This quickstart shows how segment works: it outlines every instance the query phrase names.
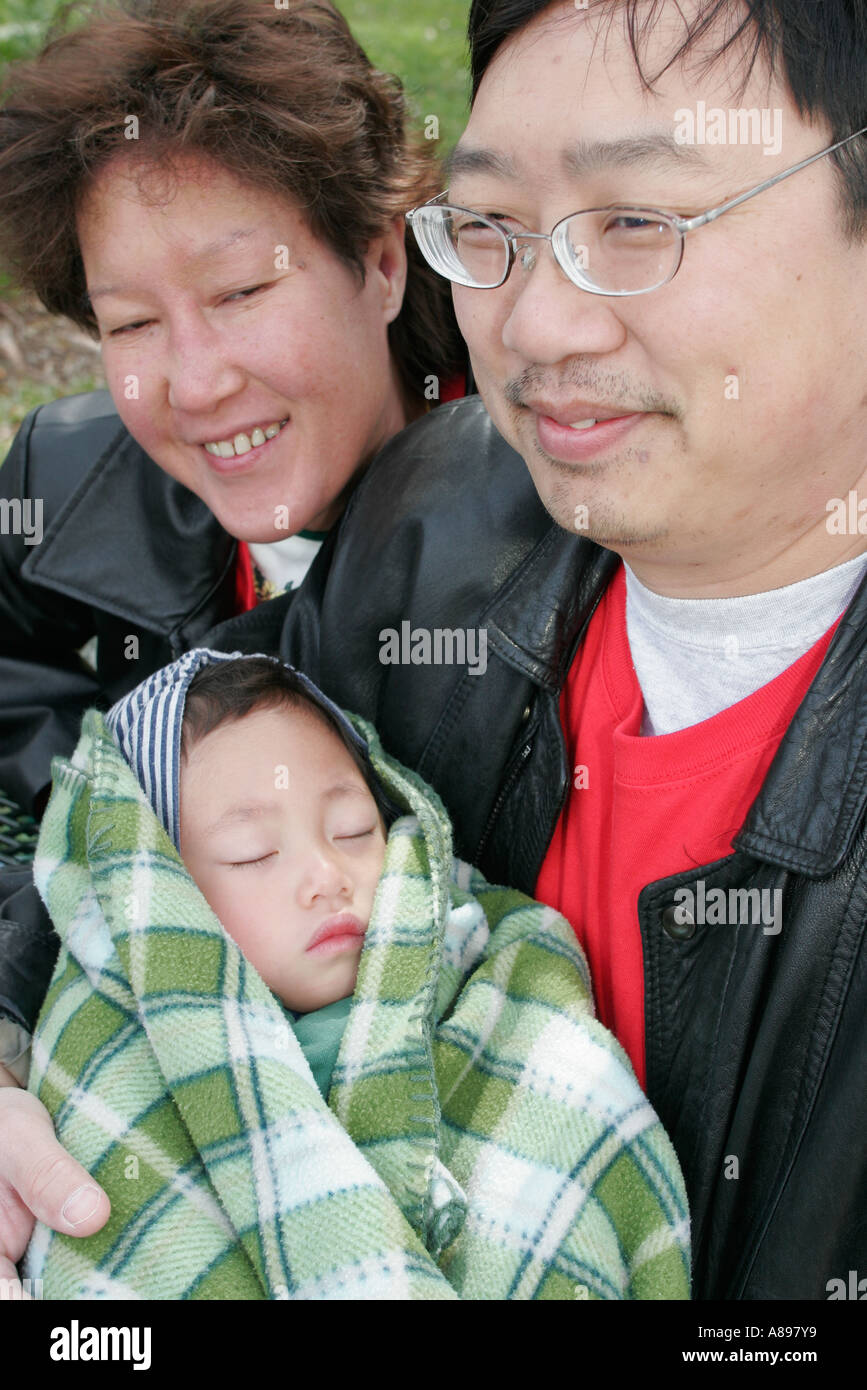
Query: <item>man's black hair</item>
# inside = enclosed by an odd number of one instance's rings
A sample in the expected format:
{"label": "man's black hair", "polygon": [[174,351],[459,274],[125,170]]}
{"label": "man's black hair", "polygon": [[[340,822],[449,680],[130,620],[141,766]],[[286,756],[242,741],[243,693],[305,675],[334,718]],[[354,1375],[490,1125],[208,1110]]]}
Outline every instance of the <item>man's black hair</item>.
{"label": "man's black hair", "polygon": [[[781,71],[801,117],[826,119],[832,134],[829,144],[842,139],[867,125],[867,0],[700,0],[693,13],[680,10],[686,35],[660,71],[649,75],[642,69],[641,44],[663,11],[679,0],[590,0],[590,8],[607,11],[606,22],[625,10],[629,40],[639,77],[648,89],[719,22],[719,41],[703,66],[706,72],[735,45],[744,42],[744,90],[757,58],[762,53],[771,71]],[[473,0],[468,23],[473,101],[487,69],[502,44],[546,10],[554,7],[558,0]],[[867,222],[867,139],[867,135],[831,155],[841,174],[847,235],[861,236]]]}
{"label": "man's black hair", "polygon": [[393,821],[403,813],[388,797],[368,758],[351,739],[347,731],[328,709],[316,703],[295,673],[281,663],[262,657],[244,657],[233,660],[208,664],[199,670],[190,683],[186,697],[182,730],[182,756],[186,756],[196,743],[225,722],[241,718],[257,709],[287,708],[308,710],[337,735],[361,773],[388,830]]}

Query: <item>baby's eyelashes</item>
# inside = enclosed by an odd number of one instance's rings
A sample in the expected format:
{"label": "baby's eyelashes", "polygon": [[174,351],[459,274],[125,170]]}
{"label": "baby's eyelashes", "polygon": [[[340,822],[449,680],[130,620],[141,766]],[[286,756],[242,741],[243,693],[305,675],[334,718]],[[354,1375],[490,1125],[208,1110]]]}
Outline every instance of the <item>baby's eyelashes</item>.
{"label": "baby's eyelashes", "polygon": [[274,851],[257,858],[243,861],[230,862],[227,867],[234,869],[264,864],[277,855],[277,851]]}
{"label": "baby's eyelashes", "polygon": [[[354,843],[360,845],[369,838],[375,835],[378,826],[374,824],[364,829],[333,832],[331,838],[333,842],[352,845]],[[280,851],[275,850],[264,854],[237,861],[224,861],[221,866],[233,869],[247,868],[262,865],[279,856]]]}

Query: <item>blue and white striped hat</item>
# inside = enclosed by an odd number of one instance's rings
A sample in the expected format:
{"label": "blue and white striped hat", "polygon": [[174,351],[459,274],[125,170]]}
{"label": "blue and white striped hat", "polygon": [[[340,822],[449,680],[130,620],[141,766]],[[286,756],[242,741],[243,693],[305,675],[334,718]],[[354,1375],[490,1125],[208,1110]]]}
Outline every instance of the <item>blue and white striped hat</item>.
{"label": "blue and white striped hat", "polygon": [[[132,769],[165,830],[180,852],[179,783],[182,725],[187,691],[196,673],[206,665],[252,656],[242,652],[226,653],[198,647],[186,653],[178,660],[158,670],[112,707],[105,717],[123,756]],[[300,671],[268,654],[252,653],[291,670],[312,701],[335,718],[362,755],[368,757],[368,746],[340,709],[331,701]]]}

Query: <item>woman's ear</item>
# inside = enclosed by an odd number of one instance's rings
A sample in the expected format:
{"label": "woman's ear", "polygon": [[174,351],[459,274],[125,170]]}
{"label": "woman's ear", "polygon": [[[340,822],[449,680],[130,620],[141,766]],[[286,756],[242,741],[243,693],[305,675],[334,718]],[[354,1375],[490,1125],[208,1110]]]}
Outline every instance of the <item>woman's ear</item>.
{"label": "woman's ear", "polygon": [[385,232],[370,244],[366,258],[368,276],[373,277],[382,295],[382,307],[386,323],[391,323],[398,315],[402,306],[407,280],[406,225],[403,215],[398,215],[388,226]]}

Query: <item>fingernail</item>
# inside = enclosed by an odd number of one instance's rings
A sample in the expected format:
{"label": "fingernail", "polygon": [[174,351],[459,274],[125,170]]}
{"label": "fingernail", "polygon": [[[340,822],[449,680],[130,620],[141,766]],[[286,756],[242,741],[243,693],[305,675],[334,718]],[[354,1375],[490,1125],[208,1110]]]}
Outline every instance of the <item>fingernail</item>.
{"label": "fingernail", "polygon": [[85,1185],[76,1189],[67,1200],[62,1209],[61,1216],[69,1226],[74,1227],[86,1221],[97,1210],[100,1195],[98,1189],[91,1185]]}

